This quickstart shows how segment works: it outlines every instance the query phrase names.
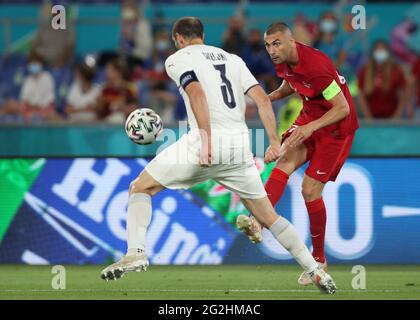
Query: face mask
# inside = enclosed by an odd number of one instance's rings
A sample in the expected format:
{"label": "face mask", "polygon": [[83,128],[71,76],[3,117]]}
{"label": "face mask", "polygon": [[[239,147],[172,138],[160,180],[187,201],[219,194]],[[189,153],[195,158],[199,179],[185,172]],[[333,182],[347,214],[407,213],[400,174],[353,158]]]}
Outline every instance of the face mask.
{"label": "face mask", "polygon": [[389,57],[389,52],[386,50],[382,49],[378,49],[374,51],[373,56],[374,60],[378,63],[382,63],[386,61]]}
{"label": "face mask", "polygon": [[156,47],[158,51],[163,51],[167,49],[168,47],[168,43],[165,41],[159,40],[161,41],[159,41],[156,43]]}
{"label": "face mask", "polygon": [[130,9],[126,10],[123,10],[122,12],[122,16],[123,20],[128,20],[130,21],[135,19],[136,17],[136,12]]}
{"label": "face mask", "polygon": [[42,70],[42,65],[40,63],[36,62],[31,62],[30,64],[29,62],[28,69],[29,73],[34,74],[40,73]]}
{"label": "face mask", "polygon": [[336,29],[336,24],[334,20],[329,19],[325,19],[321,21],[320,26],[320,30],[324,33],[331,33],[335,31]]}

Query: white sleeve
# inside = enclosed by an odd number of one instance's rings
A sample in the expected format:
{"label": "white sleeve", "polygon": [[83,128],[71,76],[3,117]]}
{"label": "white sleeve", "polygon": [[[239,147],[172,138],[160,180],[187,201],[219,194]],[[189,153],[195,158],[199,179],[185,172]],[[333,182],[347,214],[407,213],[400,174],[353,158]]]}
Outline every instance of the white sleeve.
{"label": "white sleeve", "polygon": [[187,52],[177,52],[169,57],[165,62],[165,68],[168,75],[177,85],[178,87],[182,86],[185,89],[188,84],[194,81],[198,81],[198,80],[192,66],[191,61],[191,55]]}
{"label": "white sleeve", "polygon": [[30,99],[30,84],[29,79],[30,78],[26,77],[23,83],[20,93],[20,97],[19,97],[21,102],[29,101]]}
{"label": "white sleeve", "polygon": [[45,94],[45,104],[50,104],[55,102],[55,85],[53,77],[48,73],[46,73],[45,76],[44,86]]}
{"label": "white sleeve", "polygon": [[246,64],[243,60],[243,59],[238,56],[236,56],[239,65],[240,75],[240,82],[244,93],[246,94],[249,89],[259,84],[255,77],[252,74],[246,65]]}
{"label": "white sleeve", "polygon": [[75,82],[73,82],[69,90],[69,92],[67,96],[66,103],[72,106],[73,107],[75,106],[77,99],[76,90],[76,86]]}

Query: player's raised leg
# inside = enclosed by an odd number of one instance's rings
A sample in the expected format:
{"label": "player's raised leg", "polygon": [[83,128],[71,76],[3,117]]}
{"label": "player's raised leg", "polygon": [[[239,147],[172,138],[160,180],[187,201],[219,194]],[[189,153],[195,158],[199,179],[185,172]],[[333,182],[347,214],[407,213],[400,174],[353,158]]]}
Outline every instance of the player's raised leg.
{"label": "player's raised leg", "polygon": [[329,275],[321,268],[320,268],[304,243],[300,238],[294,226],[281,216],[277,215],[267,197],[257,199],[242,199],[242,201],[246,207],[261,224],[263,226],[269,229],[275,238],[295,259],[304,270],[304,271],[317,286],[323,292],[331,294],[335,292],[336,286],[330,275]]}
{"label": "player's raised leg", "polygon": [[[267,193],[268,198],[273,206],[275,206],[283,194],[287,184],[289,176],[297,169],[306,162],[306,156],[307,150],[306,146],[302,144],[295,148],[289,148],[287,143],[282,143],[281,150],[282,156],[277,160],[276,165],[265,185],[265,189]],[[258,243],[262,241],[261,225],[251,216],[243,215],[239,215],[236,220],[236,224],[239,230],[245,233],[253,243]],[[292,131],[293,127],[286,132],[288,133]]]}
{"label": "player's raised leg", "polygon": [[104,269],[101,273],[102,280],[116,280],[128,272],[135,271],[146,271],[149,264],[145,249],[146,249],[146,232],[151,220],[152,214],[152,208],[151,197],[165,188],[158,182],[144,169],[143,172],[130,184],[127,217],[127,254],[117,262]]}
{"label": "player's raised leg", "polygon": [[[265,189],[267,193],[269,199],[271,203],[274,207],[280,199],[283,194],[287,184],[290,175],[306,162],[307,158],[307,149],[305,145],[301,144],[295,148],[289,148],[287,140],[281,145],[282,156],[277,160],[276,165],[271,174],[265,185]],[[287,131],[289,132],[293,129],[293,127]]]}

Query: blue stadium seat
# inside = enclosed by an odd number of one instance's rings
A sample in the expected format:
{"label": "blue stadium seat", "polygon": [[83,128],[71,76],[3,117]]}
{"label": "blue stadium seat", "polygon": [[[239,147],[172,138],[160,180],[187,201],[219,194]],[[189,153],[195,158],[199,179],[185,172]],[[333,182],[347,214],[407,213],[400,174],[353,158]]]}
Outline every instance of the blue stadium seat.
{"label": "blue stadium seat", "polygon": [[73,70],[69,67],[64,67],[62,68],[54,68],[49,70],[54,80],[55,84],[56,106],[57,111],[63,114],[67,96],[69,88],[73,79]]}

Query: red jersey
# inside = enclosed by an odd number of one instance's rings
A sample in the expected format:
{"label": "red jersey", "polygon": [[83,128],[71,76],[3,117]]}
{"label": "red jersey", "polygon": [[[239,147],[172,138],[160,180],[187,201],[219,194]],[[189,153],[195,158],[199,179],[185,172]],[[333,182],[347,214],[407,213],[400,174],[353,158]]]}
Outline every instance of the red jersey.
{"label": "red jersey", "polygon": [[288,82],[290,86],[301,96],[303,103],[303,108],[295,123],[297,125],[303,125],[320,118],[332,108],[332,104],[324,97],[325,90],[331,86],[335,81],[343,93],[349,105],[350,111],[349,115],[340,121],[318,130],[319,133],[324,132],[339,137],[343,137],[354,133],[359,126],[355,109],[354,104],[344,77],[339,75],[331,59],[326,55],[318,50],[300,43],[296,41],[296,45],[298,56],[298,62],[296,66],[292,68],[285,63],[275,65],[276,72],[278,76]]}
{"label": "red jersey", "polygon": [[412,68],[412,73],[415,79],[417,84],[416,89],[417,102],[417,106],[420,107],[420,57],[418,57]]}
{"label": "red jersey", "polygon": [[104,102],[104,106],[102,110],[100,110],[98,117],[101,119],[105,118],[114,112],[113,107],[113,103],[127,104],[132,103],[137,103],[137,91],[136,87],[134,83],[129,82],[124,86],[120,88],[115,88],[107,84],[102,88],[101,98]]}
{"label": "red jersey", "polygon": [[374,118],[389,118],[393,116],[398,107],[399,101],[399,96],[401,89],[405,88],[406,84],[404,73],[397,65],[393,65],[391,71],[389,88],[386,90],[385,83],[385,75],[384,70],[377,70],[373,80],[374,89],[369,95],[365,91],[366,66],[362,67],[358,75],[358,86],[361,91],[366,93],[365,94],[367,105],[371,113]]}

